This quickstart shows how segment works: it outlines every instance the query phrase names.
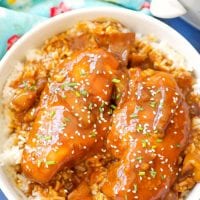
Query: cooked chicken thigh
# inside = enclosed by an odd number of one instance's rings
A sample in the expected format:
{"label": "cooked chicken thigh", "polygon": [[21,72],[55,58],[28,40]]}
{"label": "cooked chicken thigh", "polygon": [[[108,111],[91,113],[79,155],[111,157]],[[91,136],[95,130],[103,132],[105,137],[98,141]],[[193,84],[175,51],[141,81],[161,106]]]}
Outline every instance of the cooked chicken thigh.
{"label": "cooked chicken thigh", "polygon": [[182,94],[174,79],[171,75],[161,72],[147,70],[142,72],[140,69],[130,69],[129,94],[125,100],[118,106],[113,115],[113,120],[112,129],[107,138],[107,146],[110,150],[117,160],[115,163],[111,164],[108,170],[102,190],[105,195],[114,199],[141,199],[143,200],[164,199],[169,191],[178,174],[178,164],[179,156],[187,144],[190,124],[188,109]]}
{"label": "cooked chicken thigh", "polygon": [[87,51],[74,55],[71,60],[62,64],[59,68],[57,73],[51,82],[47,84],[40,99],[39,110],[36,118],[34,122],[33,127],[23,153],[22,167],[23,171],[28,177],[37,182],[43,183],[48,182],[57,171],[61,169],[63,165],[68,165],[73,164],[91,152],[93,153],[102,146],[105,137],[108,130],[110,119],[108,112],[111,95],[116,77],[121,73],[118,69],[119,65],[118,61],[110,54],[100,49]]}

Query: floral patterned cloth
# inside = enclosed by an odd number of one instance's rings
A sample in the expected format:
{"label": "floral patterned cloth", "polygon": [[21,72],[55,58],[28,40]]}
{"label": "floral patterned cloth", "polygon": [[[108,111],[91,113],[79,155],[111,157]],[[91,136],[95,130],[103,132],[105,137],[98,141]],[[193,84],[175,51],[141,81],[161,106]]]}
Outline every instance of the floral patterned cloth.
{"label": "floral patterned cloth", "polygon": [[70,12],[70,10],[86,7],[111,6],[122,6],[131,9],[143,12],[150,15],[149,8],[150,5],[148,1],[142,0],[0,0],[0,60],[6,52],[23,34],[29,30],[34,26],[50,17],[53,17],[59,14],[66,12]]}

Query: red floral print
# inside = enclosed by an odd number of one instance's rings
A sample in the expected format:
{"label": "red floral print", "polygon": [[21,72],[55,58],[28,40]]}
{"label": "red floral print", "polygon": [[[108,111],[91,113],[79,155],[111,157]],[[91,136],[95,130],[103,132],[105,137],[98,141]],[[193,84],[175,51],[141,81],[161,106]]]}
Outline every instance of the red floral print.
{"label": "red floral print", "polygon": [[7,50],[11,48],[11,46],[22,36],[18,35],[14,34],[16,35],[12,35],[7,41]]}
{"label": "red floral print", "polygon": [[50,8],[50,17],[53,17],[60,14],[71,10],[70,8],[66,6],[67,5],[63,2],[62,1],[59,5],[54,7]]}

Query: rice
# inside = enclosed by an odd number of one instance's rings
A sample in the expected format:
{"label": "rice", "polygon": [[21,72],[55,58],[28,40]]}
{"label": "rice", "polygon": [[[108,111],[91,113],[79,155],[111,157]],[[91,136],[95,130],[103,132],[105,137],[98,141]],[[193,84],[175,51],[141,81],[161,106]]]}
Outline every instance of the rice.
{"label": "rice", "polygon": [[[28,136],[29,128],[28,130],[29,122],[20,128],[15,128],[16,123],[17,123],[9,109],[9,103],[16,92],[16,90],[11,86],[14,79],[15,80],[21,75],[24,70],[34,72],[43,65],[43,69],[39,73],[50,78],[56,69],[56,66],[73,53],[69,48],[67,38],[75,37],[73,35],[79,36],[85,33],[103,33],[128,32],[128,30],[118,23],[111,21],[106,22],[86,22],[80,23],[65,32],[48,39],[40,49],[32,49],[27,52],[25,63],[17,63],[4,88],[3,93],[3,100],[1,103],[4,119],[0,119],[5,126],[4,133],[1,140],[6,141],[2,147],[0,155],[0,165],[6,167],[8,172],[12,179],[15,179],[17,187],[30,199],[65,199],[65,196],[69,194],[73,185],[74,173],[78,174],[77,175],[76,179],[80,180],[85,174],[84,174],[87,170],[87,161],[82,163],[73,171],[67,168],[64,169],[56,175],[49,185],[44,187],[38,184],[33,183],[21,174],[20,166],[20,162],[22,158],[22,153]],[[174,77],[178,73],[182,73],[182,69],[190,72],[194,71],[192,67],[188,66],[183,56],[178,53],[164,41],[159,41],[153,35],[144,36],[137,34],[135,43],[132,50],[136,55],[141,57],[147,68],[149,67],[149,63],[145,63],[147,58],[151,60],[154,69],[174,73]],[[193,177],[188,182],[186,179],[184,183],[180,181],[176,187],[183,193],[192,187],[188,186],[192,180],[195,184]],[[108,199],[99,190],[98,185],[92,185],[92,192],[96,197],[96,199]],[[195,84],[193,84],[193,90],[191,93],[194,95],[200,95],[200,79],[197,79]],[[193,120],[193,129],[198,130],[198,134],[200,135],[200,118],[196,116]],[[95,167],[104,166],[93,157],[89,159],[91,161]],[[110,158],[108,154],[104,162],[109,162]],[[92,40],[87,42],[95,45]],[[182,184],[185,187],[178,187]],[[103,155],[98,155],[100,159]],[[199,143],[194,146],[200,145]]]}

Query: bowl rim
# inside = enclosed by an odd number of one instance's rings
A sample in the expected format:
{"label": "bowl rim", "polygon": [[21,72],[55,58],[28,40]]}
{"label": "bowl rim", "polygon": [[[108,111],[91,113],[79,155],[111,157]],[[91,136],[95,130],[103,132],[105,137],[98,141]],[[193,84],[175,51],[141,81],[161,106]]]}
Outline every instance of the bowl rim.
{"label": "bowl rim", "polygon": [[[154,24],[161,27],[165,30],[167,30],[173,34],[177,37],[183,42],[184,46],[188,48],[189,51],[191,51],[198,66],[200,66],[200,55],[194,47],[181,35],[175,30],[171,27],[155,18],[151,17],[139,12],[123,8],[110,7],[106,6],[101,6],[103,7],[83,8],[79,9],[68,12],[43,21],[35,26],[21,37],[3,57],[0,61],[0,74],[2,74],[4,68],[6,68],[6,63],[9,63],[9,59],[13,57],[13,54],[17,51],[20,46],[24,44],[27,40],[31,38],[32,35],[37,34],[41,31],[40,30],[48,28],[50,24],[59,22],[63,20],[67,20],[68,17],[72,17],[72,16],[76,17],[78,15],[91,14],[91,15],[97,12],[100,13],[100,12],[105,13],[105,12],[110,13],[115,13],[119,14],[121,13],[125,14],[130,17],[136,17],[138,18]],[[8,199],[16,199],[17,193],[16,195],[15,191],[10,191],[9,189],[4,183],[3,179],[0,178],[0,189],[1,189]],[[0,173],[0,177],[2,176],[2,173]],[[24,52],[24,57],[25,55],[25,49]]]}

